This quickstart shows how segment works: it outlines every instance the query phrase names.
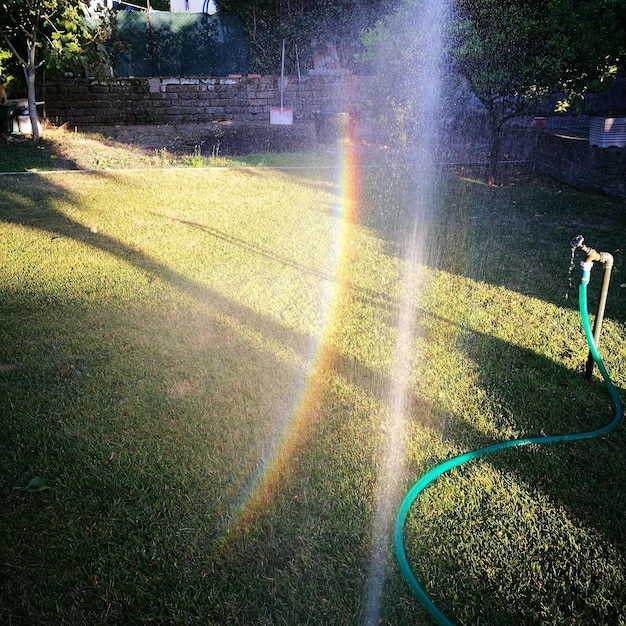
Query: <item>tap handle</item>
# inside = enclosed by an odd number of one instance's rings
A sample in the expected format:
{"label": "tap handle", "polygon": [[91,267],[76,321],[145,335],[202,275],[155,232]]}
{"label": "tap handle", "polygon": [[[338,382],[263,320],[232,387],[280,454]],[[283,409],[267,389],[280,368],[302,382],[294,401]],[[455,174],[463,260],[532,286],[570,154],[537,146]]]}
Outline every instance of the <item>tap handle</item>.
{"label": "tap handle", "polygon": [[572,249],[579,248],[577,247],[582,247],[584,241],[584,237],[581,235],[577,235],[571,240],[570,245]]}

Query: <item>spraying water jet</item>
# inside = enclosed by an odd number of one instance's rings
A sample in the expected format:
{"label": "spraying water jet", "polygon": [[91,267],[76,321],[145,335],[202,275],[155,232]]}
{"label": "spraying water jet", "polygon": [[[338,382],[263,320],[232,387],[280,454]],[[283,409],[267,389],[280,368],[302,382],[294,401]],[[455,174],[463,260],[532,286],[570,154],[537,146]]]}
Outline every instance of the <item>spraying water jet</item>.
{"label": "spraying water jet", "polygon": [[457,456],[442,463],[427,472],[413,486],[404,499],[397,514],[394,532],[394,545],[397,561],[403,575],[418,601],[438,626],[453,626],[453,624],[434,603],[417,580],[409,564],[404,545],[404,527],[409,510],[419,494],[431,483],[440,476],[453,468],[500,450],[532,444],[543,445],[564,442],[571,442],[595,438],[609,433],[616,429],[623,417],[623,408],[617,391],[607,372],[597,348],[597,340],[592,332],[588,313],[587,288],[593,263],[599,261],[605,264],[604,280],[602,285],[603,295],[600,299],[599,313],[596,319],[597,333],[599,337],[600,326],[597,319],[603,315],[613,258],[609,253],[599,252],[585,245],[583,236],[579,235],[571,240],[572,255],[580,247],[587,255],[581,266],[581,275],[579,289],[579,307],[582,325],[589,348],[592,362],[598,366],[614,406],[614,416],[611,422],[597,430],[579,433],[511,440],[489,446]]}
{"label": "spraying water jet", "polygon": [[416,32],[412,71],[404,84],[398,85],[406,100],[411,100],[412,129],[407,138],[410,151],[413,176],[410,204],[410,223],[405,232],[401,250],[403,265],[400,278],[396,341],[392,358],[390,383],[388,391],[388,409],[385,415],[385,434],[380,451],[381,460],[375,495],[370,558],[363,618],[364,626],[377,626],[380,622],[380,610],[388,563],[389,539],[392,534],[395,511],[402,497],[407,419],[416,362],[417,306],[422,285],[421,271],[428,254],[429,237],[436,208],[441,201],[438,194],[439,174],[434,166],[437,149],[440,143],[441,119],[446,34],[451,8],[450,0],[417,3],[411,18],[411,28]]}

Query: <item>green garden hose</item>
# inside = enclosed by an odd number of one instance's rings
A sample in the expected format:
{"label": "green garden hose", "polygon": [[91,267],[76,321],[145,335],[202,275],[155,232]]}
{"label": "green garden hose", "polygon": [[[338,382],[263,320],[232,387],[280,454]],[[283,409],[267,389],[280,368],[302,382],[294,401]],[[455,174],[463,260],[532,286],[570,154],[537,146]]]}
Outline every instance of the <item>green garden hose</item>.
{"label": "green garden hose", "polygon": [[433,602],[420,585],[414,575],[408,562],[404,548],[403,535],[404,527],[408,511],[419,494],[432,482],[441,475],[453,468],[491,453],[510,448],[533,444],[549,444],[595,438],[613,431],[618,425],[623,415],[622,405],[616,389],[609,376],[598,352],[590,325],[587,302],[587,290],[593,261],[588,254],[587,260],[581,264],[582,270],[579,292],[579,306],[582,324],[590,352],[601,373],[615,408],[615,416],[609,424],[597,430],[581,433],[511,440],[489,446],[457,456],[444,462],[427,472],[412,488],[405,497],[397,514],[394,532],[394,544],[396,556],[400,569],[416,598],[437,624],[441,626],[452,626],[452,624]]}

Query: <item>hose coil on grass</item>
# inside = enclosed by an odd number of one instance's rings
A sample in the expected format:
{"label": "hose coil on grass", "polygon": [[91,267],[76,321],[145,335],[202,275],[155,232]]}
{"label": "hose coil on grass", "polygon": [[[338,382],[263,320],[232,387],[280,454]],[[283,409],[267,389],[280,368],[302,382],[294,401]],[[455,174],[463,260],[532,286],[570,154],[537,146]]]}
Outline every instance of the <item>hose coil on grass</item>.
{"label": "hose coil on grass", "polygon": [[587,297],[587,288],[592,263],[583,263],[579,294],[579,305],[581,321],[590,352],[601,373],[612,400],[615,411],[612,421],[602,428],[588,432],[511,440],[492,445],[457,456],[444,462],[430,470],[417,481],[405,497],[399,509],[396,519],[394,531],[394,545],[396,557],[401,571],[409,586],[421,605],[439,626],[454,626],[434,603],[418,582],[408,562],[403,541],[404,527],[409,510],[420,493],[431,483],[440,476],[453,468],[484,456],[504,449],[534,444],[546,445],[561,442],[569,442],[595,438],[611,432],[619,425],[623,415],[622,405],[616,389],[608,374],[597,348],[593,335],[589,319]]}

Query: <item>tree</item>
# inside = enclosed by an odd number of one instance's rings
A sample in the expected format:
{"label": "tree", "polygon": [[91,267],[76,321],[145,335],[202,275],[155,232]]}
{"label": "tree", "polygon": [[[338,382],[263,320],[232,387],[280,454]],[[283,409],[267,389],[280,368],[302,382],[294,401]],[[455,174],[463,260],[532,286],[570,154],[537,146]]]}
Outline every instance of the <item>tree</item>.
{"label": "tree", "polygon": [[236,14],[241,20],[248,39],[250,60],[253,71],[265,73],[277,73],[280,67],[280,51],[283,38],[287,43],[286,69],[288,73],[296,73],[295,47],[297,46],[299,67],[312,67],[314,52],[312,42],[334,42],[338,50],[343,64],[348,67],[354,63],[356,50],[360,48],[359,31],[373,22],[373,16],[379,3],[374,0],[218,0],[218,10]]}
{"label": "tree", "polygon": [[[503,127],[511,118],[525,114],[550,96],[560,95],[562,108],[582,98],[587,93],[608,85],[621,55],[626,49],[624,25],[624,8],[626,0],[562,0],[457,0],[451,15],[445,56],[449,70],[463,77],[485,108],[490,130],[490,180],[495,181],[500,151],[500,140]],[[399,88],[409,80],[407,68],[418,66],[423,52],[419,34],[414,31],[411,18],[424,0],[405,0],[396,11],[362,33],[367,60],[375,64],[384,75],[380,88],[387,94],[386,108],[395,111],[398,132],[408,132],[412,119],[412,90]]]}
{"label": "tree", "polygon": [[451,66],[467,80],[473,93],[480,99],[487,112],[490,129],[490,183],[496,180],[502,130],[507,120],[524,114],[549,97],[561,95],[560,108],[565,109],[572,103],[582,100],[586,94],[607,86],[615,72],[621,54],[626,48],[620,12],[625,4],[624,0],[520,0],[503,2],[499,0],[459,0],[452,30]]}
{"label": "tree", "polygon": [[424,18],[429,0],[404,0],[394,12],[379,19],[372,27],[362,30],[361,37],[363,52],[359,57],[361,62],[374,73],[375,85],[370,103],[373,115],[390,142],[403,146],[414,143],[421,127],[424,107],[431,110],[439,103],[426,103],[422,96],[433,91],[429,88],[435,79],[440,86],[442,79],[440,68],[432,75],[425,69],[429,58],[435,50],[441,57],[446,47],[441,45],[441,27],[433,29]]}
{"label": "tree", "polygon": [[26,77],[29,113],[32,126],[32,136],[34,141],[39,140],[39,126],[36,105],[36,78],[38,70],[45,65],[51,69],[62,70],[67,67],[102,59],[104,52],[103,42],[104,33],[100,28],[90,33],[83,21],[83,4],[77,0],[0,0],[0,39],[23,69]]}

